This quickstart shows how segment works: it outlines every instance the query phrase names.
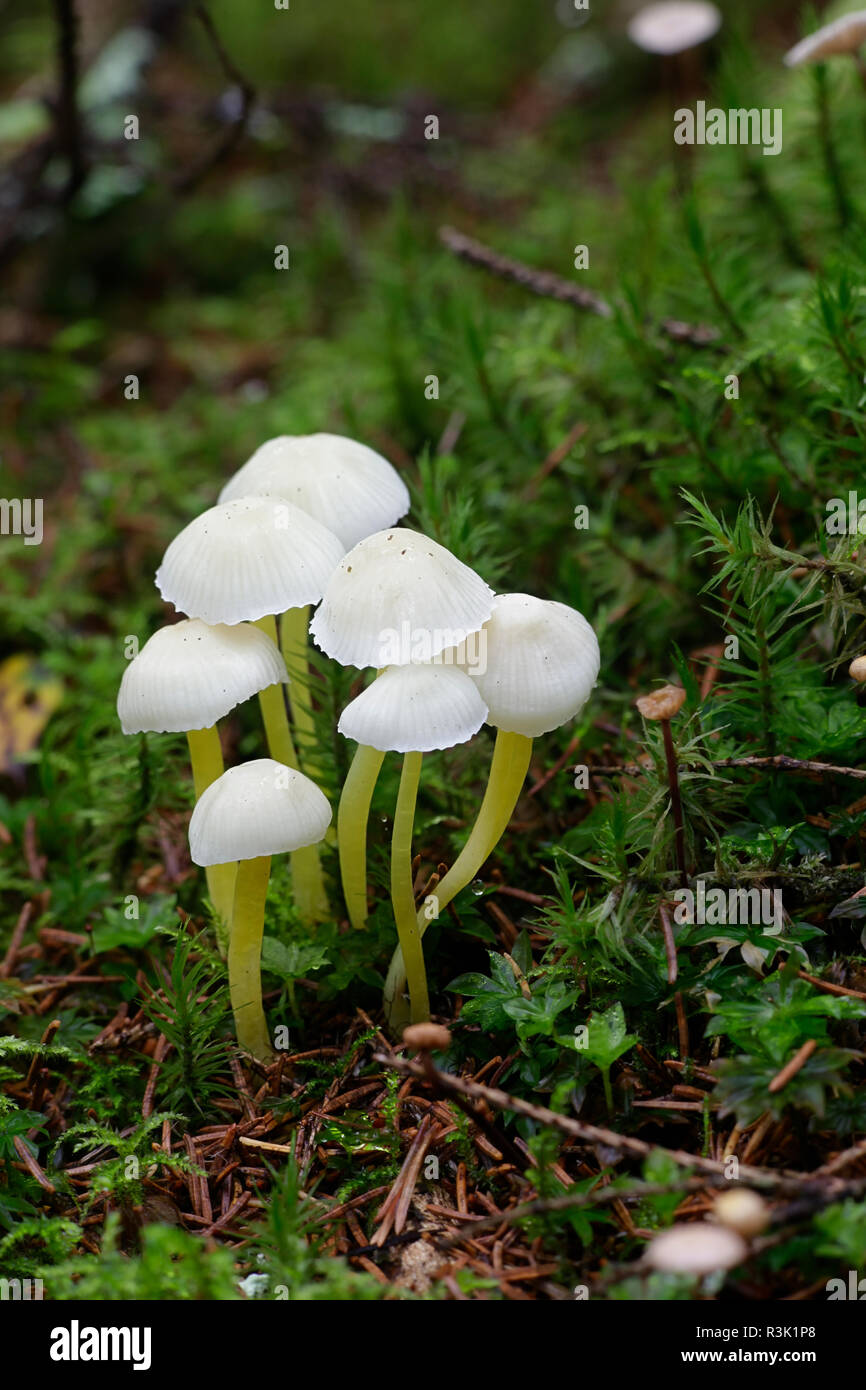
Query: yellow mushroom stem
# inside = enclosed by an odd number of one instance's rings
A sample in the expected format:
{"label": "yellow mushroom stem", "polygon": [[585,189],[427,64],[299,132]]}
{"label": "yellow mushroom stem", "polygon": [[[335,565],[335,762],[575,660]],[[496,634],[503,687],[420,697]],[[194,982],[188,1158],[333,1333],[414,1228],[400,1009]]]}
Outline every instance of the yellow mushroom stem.
{"label": "yellow mushroom stem", "polygon": [[262,1004],[261,957],[266,901],[270,869],[270,855],[242,861],[238,864],[228,954],[229,989],[238,1043],[240,1047],[262,1061],[270,1061],[273,1053]]}
{"label": "yellow mushroom stem", "polygon": [[367,913],[366,839],[371,801],[384,757],[384,752],[359,744],[343,786],[338,808],[337,825],[337,836],[343,893],[352,928],[363,929],[366,923]]}
{"label": "yellow mushroom stem", "polygon": [[321,785],[321,772],[316,766],[316,732],[312,706],[312,695],[307,646],[307,634],[309,619],[309,607],[287,609],[280,618],[280,643],[290,682],[288,696],[300,765],[308,776]]}
{"label": "yellow mushroom stem", "polygon": [[[477,818],[463,849],[450,869],[421,906],[417,914],[419,937],[434,922],[455,896],[474,880],[506,829],[516,806],[529,766],[533,743],[531,737],[499,730],[496,739],[488,783]],[[402,999],[408,978],[401,945],[393,956],[384,990],[385,1011],[392,1028],[401,1026],[406,1015]]]}
{"label": "yellow mushroom stem", "polygon": [[418,787],[423,757],[420,752],[408,752],[404,757],[393,826],[391,856],[391,900],[409,991],[411,1023],[427,1022],[430,1014],[428,992],[421,937],[415,910],[412,867],[412,836]]}
{"label": "yellow mushroom stem", "polygon": [[[224,767],[218,732],[214,725],[203,729],[187,731],[187,738],[196,800],[223,773]],[[217,917],[217,936],[220,952],[224,955],[232,909],[235,878],[235,864],[209,866],[205,871],[209,898]]]}
{"label": "yellow mushroom stem", "polygon": [[[309,926],[329,917],[330,910],[317,846],[313,845],[293,852],[290,859],[295,907],[302,921]],[[258,693],[270,757],[295,770],[301,769],[289,726],[285,697],[282,684],[275,684]],[[276,619],[272,614],[256,620],[256,624],[276,645],[277,641]]]}

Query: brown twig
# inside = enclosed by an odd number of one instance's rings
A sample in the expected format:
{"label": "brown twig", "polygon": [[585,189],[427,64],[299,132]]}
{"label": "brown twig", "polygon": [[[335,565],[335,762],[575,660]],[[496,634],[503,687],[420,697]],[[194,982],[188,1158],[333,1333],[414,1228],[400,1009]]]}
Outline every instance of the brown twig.
{"label": "brown twig", "polygon": [[[866,769],[853,768],[794,758],[784,755],[769,756],[749,756],[715,760],[695,766],[717,768],[772,768],[814,775],[834,775],[866,780]],[[638,776],[652,771],[652,766],[633,763],[594,765],[588,768],[590,775],[615,775]],[[691,766],[686,761],[682,766]]]}
{"label": "brown twig", "polygon": [[11,936],[9,944],[0,968],[0,978],[8,978],[14,969],[16,958],[33,911],[33,906],[32,902],[26,902],[22,908]]}
{"label": "brown twig", "polygon": [[240,100],[237,114],[210,150],[206,153],[187,170],[176,176],[173,182],[175,192],[184,195],[189,193],[206,177],[208,173],[228,156],[241,139],[246,128],[255,97],[255,90],[239,70],[224,47],[208,10],[202,2],[193,6],[193,12],[201,23],[226,78],[238,91]]}
{"label": "brown twig", "polygon": [[142,1115],[145,1119],[149,1117],[153,1110],[154,1097],[157,1080],[162,1063],[169,1049],[170,1044],[164,1034],[159,1034],[155,1048],[152,1063],[142,1103]]}
{"label": "brown twig", "polygon": [[773,1078],[769,1083],[768,1090],[770,1094],[776,1094],[784,1088],[802,1068],[817,1048],[817,1043],[813,1038],[802,1045],[789,1061]]}
{"label": "brown twig", "polygon": [[[440,240],[452,254],[472,265],[476,265],[501,278],[515,283],[541,297],[552,299],[595,314],[606,319],[613,318],[613,307],[599,295],[554,273],[530,266],[514,258],[502,255],[483,243],[445,225],[439,232]],[[659,326],[672,341],[685,342],[698,347],[716,345],[719,335],[715,329],[704,325],[692,325],[675,319],[664,319]]]}
{"label": "brown twig", "polygon": [[[495,1109],[520,1114],[590,1145],[601,1144],[643,1160],[654,1152],[661,1152],[678,1165],[714,1175],[725,1175],[727,1165],[699,1154],[660,1147],[597,1125],[589,1124],[530,1103],[508,1093],[437,1070],[436,1086],[456,1100],[483,1102]],[[786,1184],[797,1186],[810,1181],[810,1175],[805,1173],[753,1168],[741,1163],[739,1173],[741,1179],[760,1186],[777,1187]],[[424,1067],[393,1054],[374,1054],[374,1060],[397,1071],[402,1075],[426,1079]]]}
{"label": "brown twig", "polygon": [[798,977],[810,983],[817,988],[829,993],[839,996],[851,997],[863,1000],[866,999],[866,993],[837,985],[814,976],[799,969],[797,973]]}

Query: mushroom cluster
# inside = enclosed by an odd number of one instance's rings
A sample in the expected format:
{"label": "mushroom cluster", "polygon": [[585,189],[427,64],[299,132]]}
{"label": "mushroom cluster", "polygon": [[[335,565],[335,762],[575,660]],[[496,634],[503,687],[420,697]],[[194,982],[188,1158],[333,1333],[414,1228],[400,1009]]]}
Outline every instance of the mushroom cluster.
{"label": "mushroom cluster", "polygon": [[[372,676],[341,713],[337,731],[357,745],[339,800],[337,830],[340,874],[349,924],[363,930],[368,910],[366,847],[370,805],[386,754],[401,754],[402,768],[392,831],[390,889],[397,944],[384,992],[392,1027],[430,1018],[422,938],[427,927],[478,872],[508,825],[529,765],[533,739],[573,719],[589,697],[599,670],[598,644],[590,624],[572,608],[523,594],[496,595],[479,575],[431,538],[396,525],[409,509],[408,490],[389,462],[364,445],[329,433],[267,440],[225,485],[216,504],[195,517],[171,542],[155,575],[159,593],[185,617],[155,633],[131,661],[122,678],[117,709],[124,732],[186,732],[196,799],[189,829],[191,859],[204,868],[220,944],[227,957],[230,993],[239,1044],[262,1061],[272,1054],[261,994],[261,952],[271,855],[289,853],[295,911],[310,927],[331,914],[318,849],[328,832],[333,811],[322,788],[308,645],[309,636],[329,659]],[[489,781],[468,841],[432,897],[416,909],[412,846],[416,804],[424,754],[468,742],[486,722],[497,730]],[[257,694],[269,756],[224,770],[217,721]]]}

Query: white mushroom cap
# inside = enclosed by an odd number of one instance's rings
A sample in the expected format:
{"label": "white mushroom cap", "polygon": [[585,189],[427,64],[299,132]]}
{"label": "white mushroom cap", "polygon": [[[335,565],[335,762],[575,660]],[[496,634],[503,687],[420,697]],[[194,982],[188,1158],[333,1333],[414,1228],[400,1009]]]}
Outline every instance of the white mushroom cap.
{"label": "white mushroom cap", "polygon": [[630,39],[644,51],[656,54],[671,55],[691,49],[711,38],[718,31],[723,17],[715,5],[704,0],[662,0],[640,10],[629,23],[627,31]]}
{"label": "white mushroom cap", "polygon": [[475,683],[457,666],[412,664],[388,668],[345,708],[338,724],[339,733],[360,743],[383,751],[422,752],[448,748],[471,739],[485,721],[487,709]]}
{"label": "white mushroom cap", "polygon": [[726,1227],[708,1222],[696,1222],[676,1225],[653,1236],[644,1255],[645,1262],[652,1268],[659,1271],[697,1275],[704,1275],[733,1268],[744,1260],[748,1252],[746,1243],[738,1233]]}
{"label": "white mushroom cap", "polygon": [[735,1187],[718,1195],[715,1200],[713,1214],[716,1220],[745,1238],[755,1237],[765,1229],[770,1219],[770,1210],[764,1199],[756,1192],[751,1189],[740,1187]]}
{"label": "white mushroom cap", "polygon": [[251,495],[274,494],[287,499],[311,515],[338,536],[346,549],[382,528],[394,525],[410,508],[409,492],[397,472],[385,458],[364,444],[339,435],[320,433],[304,436],[281,436],[265,441],[227,483],[220,494],[220,503]]}
{"label": "white mushroom cap", "polygon": [[[423,645],[423,659],[430,661],[448,647],[457,646],[471,633],[479,630],[492,612],[493,593],[489,586],[473,571],[442,546],[424,535],[400,527],[366,537],[347,553],[329,579],[322,602],[313,617],[310,630],[317,645],[339,663],[360,668],[408,664],[413,658],[419,660],[418,645]],[[412,640],[398,643],[403,655],[394,656],[394,644],[404,630]]]}
{"label": "white mushroom cap", "polygon": [[795,67],[807,63],[818,62],[829,56],[853,53],[866,42],[866,10],[849,13],[822,27],[802,40],[785,55],[784,62],[788,67]]}
{"label": "white mushroom cap", "polygon": [[288,852],[318,842],[323,838],[331,820],[331,807],[321,790],[306,776],[270,758],[263,758],[230,768],[208,787],[196,804],[189,825],[190,854],[193,862],[204,867]]}
{"label": "white mushroom cap", "polygon": [[234,624],[318,602],[345,549],[339,540],[319,522],[284,499],[272,497],[247,497],[212,507],[191,521],[170,544],[155,577],[161,595],[180,611],[208,622]]}
{"label": "white mushroom cap", "polygon": [[257,628],[246,624],[210,626],[197,618],[161,628],[148,640],[124,671],[117,700],[117,711],[124,734],[151,732],[183,732],[211,727],[230,710],[268,686],[289,680],[283,659],[273,641]]}
{"label": "white mushroom cap", "polygon": [[481,666],[469,670],[489,708],[488,723],[500,729],[533,738],[562,726],[577,714],[589,698],[599,673],[600,657],[598,643],[592,627],[580,613],[566,605],[519,593],[496,596],[491,617],[484,628]]}

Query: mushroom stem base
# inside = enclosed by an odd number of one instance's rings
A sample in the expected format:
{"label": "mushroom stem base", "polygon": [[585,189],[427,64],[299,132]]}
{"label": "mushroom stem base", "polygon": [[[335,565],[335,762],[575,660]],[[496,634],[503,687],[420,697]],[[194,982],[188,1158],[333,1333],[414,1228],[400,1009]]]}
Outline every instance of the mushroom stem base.
{"label": "mushroom stem base", "polygon": [[238,1043],[240,1047],[262,1061],[269,1061],[272,1056],[272,1046],[263,1010],[261,982],[261,956],[266,898],[270,871],[270,856],[240,861],[238,865],[228,955],[229,989]]}

